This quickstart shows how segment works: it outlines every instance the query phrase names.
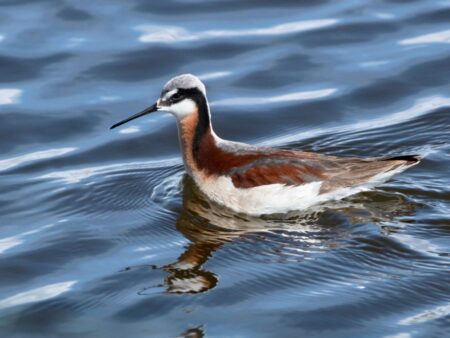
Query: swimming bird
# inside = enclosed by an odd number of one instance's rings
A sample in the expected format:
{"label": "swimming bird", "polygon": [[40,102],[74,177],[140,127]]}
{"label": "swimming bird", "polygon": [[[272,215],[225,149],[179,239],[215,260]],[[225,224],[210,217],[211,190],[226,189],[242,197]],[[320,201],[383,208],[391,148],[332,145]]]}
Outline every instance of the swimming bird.
{"label": "swimming bird", "polygon": [[168,112],[175,116],[178,125],[179,137],[185,168],[199,188],[208,198],[237,212],[253,215],[271,214],[303,209],[328,200],[340,199],[359,192],[367,190],[385,181],[394,175],[420,162],[421,157],[417,155],[386,157],[364,158],[330,156],[317,153],[264,147],[224,140],[217,136],[212,127],[210,110],[206,94],[206,88],[199,78],[191,74],[183,74],[173,78],[166,83],[158,100],[152,106],[113,125],[111,129],[142,116],[158,111]]}

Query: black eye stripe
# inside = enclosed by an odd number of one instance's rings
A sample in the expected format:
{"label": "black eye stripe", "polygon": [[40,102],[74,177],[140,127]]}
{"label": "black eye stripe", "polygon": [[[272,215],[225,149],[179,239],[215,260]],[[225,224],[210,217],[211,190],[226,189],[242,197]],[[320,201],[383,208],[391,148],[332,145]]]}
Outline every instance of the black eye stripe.
{"label": "black eye stripe", "polygon": [[170,97],[170,101],[173,103],[179,102],[180,101],[184,98],[182,94],[178,92],[174,94]]}
{"label": "black eye stripe", "polygon": [[200,94],[201,94],[197,88],[179,88],[176,93],[175,93],[170,97],[168,99],[169,102],[173,104],[181,101],[186,98],[193,98]]}

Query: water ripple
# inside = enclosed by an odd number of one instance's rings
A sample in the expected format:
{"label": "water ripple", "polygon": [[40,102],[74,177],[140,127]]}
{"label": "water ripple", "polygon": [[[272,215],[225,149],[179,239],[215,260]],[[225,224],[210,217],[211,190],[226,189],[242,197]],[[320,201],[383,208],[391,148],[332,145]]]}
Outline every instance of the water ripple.
{"label": "water ripple", "polygon": [[415,37],[402,40],[399,43],[403,45],[427,44],[438,43],[450,43],[450,30],[449,30],[438,32],[422,35]]}
{"label": "water ripple", "polygon": [[335,88],[330,88],[326,89],[317,90],[309,91],[304,91],[263,98],[259,97],[246,97],[232,98],[215,101],[211,102],[211,107],[216,105],[221,106],[225,105],[226,106],[253,105],[263,105],[284,102],[297,101],[317,99],[326,97],[330,96],[338,90]]}
{"label": "water ripple", "polygon": [[0,160],[0,171],[5,171],[28,162],[33,162],[37,160],[40,160],[52,158],[64,155],[71,152],[77,148],[69,147],[64,148],[50,149],[46,150],[38,151],[18,156],[11,158]]}
{"label": "water ripple", "polygon": [[21,89],[13,88],[9,88],[7,89],[0,89],[0,105],[4,105],[18,103],[22,94],[23,91]]}
{"label": "water ripple", "polygon": [[139,38],[139,41],[145,43],[154,43],[158,42],[167,43],[185,41],[190,41],[217,38],[227,38],[251,36],[264,36],[279,35],[295,33],[317,29],[334,25],[339,21],[335,19],[321,19],[317,20],[301,21],[285,23],[265,28],[256,28],[237,30],[211,30],[193,33],[183,28],[174,26],[172,27],[167,27],[151,25],[141,25],[134,28],[143,33]]}
{"label": "water ripple", "polygon": [[52,284],[24,292],[19,293],[5,299],[0,300],[0,308],[4,308],[9,307],[41,301],[53,298],[58,296],[63,293],[68,291],[75,285],[77,281],[68,281],[64,282]]}

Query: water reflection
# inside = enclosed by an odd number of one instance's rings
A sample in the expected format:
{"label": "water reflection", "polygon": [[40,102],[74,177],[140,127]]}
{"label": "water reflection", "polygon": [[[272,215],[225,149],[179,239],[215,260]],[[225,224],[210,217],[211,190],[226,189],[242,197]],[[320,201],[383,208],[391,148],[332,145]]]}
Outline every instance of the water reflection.
{"label": "water reflection", "polygon": [[25,304],[38,302],[42,301],[56,297],[65,292],[69,291],[78,281],[67,281],[65,282],[51,284],[31,290],[23,292],[17,294],[7,298],[0,301],[0,309]]}
{"label": "water reflection", "polygon": [[449,30],[438,32],[422,35],[415,37],[402,40],[399,43],[403,45],[427,44],[436,43],[450,43],[450,30]]}
{"label": "water reflection", "polygon": [[61,156],[71,152],[77,148],[71,147],[63,147],[65,148],[50,149],[39,151],[21,155],[11,158],[0,160],[0,171],[5,171],[22,164],[29,162]]}
{"label": "water reflection", "polygon": [[22,95],[22,90],[20,89],[16,89],[11,88],[7,89],[0,89],[0,105],[2,105],[18,103],[21,95]]}
{"label": "water reflection", "polygon": [[139,41],[145,43],[166,43],[184,41],[191,41],[215,38],[226,38],[252,36],[265,36],[289,34],[318,29],[336,24],[339,20],[331,18],[305,21],[300,21],[285,23],[269,27],[244,29],[238,30],[211,30],[193,33],[181,27],[173,26],[143,25],[134,28],[143,33],[139,38]]}
{"label": "water reflection", "polygon": [[320,128],[278,136],[268,138],[262,143],[263,145],[286,144],[316,137],[320,137],[326,135],[333,135],[333,141],[336,142],[337,140],[336,134],[346,135],[345,134],[353,135],[358,132],[364,131],[366,133],[371,130],[385,128],[397,125],[401,125],[407,122],[425,115],[430,114],[440,108],[445,108],[450,106],[450,97],[438,96],[430,96],[419,99],[411,106],[406,109],[384,116],[357,122],[353,122],[348,124],[342,124],[338,127],[325,127],[321,126]]}
{"label": "water reflection", "polygon": [[225,105],[229,106],[242,105],[260,105],[274,103],[306,100],[317,99],[327,97],[335,93],[338,90],[335,88],[328,88],[326,89],[317,90],[309,91],[303,91],[280,95],[262,98],[258,97],[246,97],[232,98],[215,101],[212,102],[211,105]]}
{"label": "water reflection", "polygon": [[203,327],[200,326],[200,327],[191,328],[187,330],[180,334],[177,338],[201,338],[205,336],[205,333]]}
{"label": "water reflection", "polygon": [[[372,231],[386,237],[398,230],[387,223],[395,217],[412,214],[416,206],[401,195],[377,191],[362,193],[342,201],[322,205],[304,212],[295,212],[285,215],[274,215],[258,217],[237,214],[232,211],[211,202],[198,190],[192,180],[186,176],[183,180],[183,207],[175,227],[191,242],[175,262],[164,266],[163,269],[167,274],[163,283],[167,293],[201,293],[216,287],[218,280],[217,274],[204,268],[205,264],[219,248],[238,239],[251,242],[248,252],[239,252],[233,251],[232,255],[261,255],[265,262],[302,262],[307,256],[349,245],[354,237],[360,235],[359,224],[372,224]],[[252,253],[255,247],[261,251]]]}

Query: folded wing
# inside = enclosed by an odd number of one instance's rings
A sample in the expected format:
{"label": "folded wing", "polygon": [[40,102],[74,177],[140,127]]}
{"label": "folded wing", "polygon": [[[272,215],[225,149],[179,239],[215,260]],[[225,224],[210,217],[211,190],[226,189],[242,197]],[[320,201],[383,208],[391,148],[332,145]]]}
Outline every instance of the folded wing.
{"label": "folded wing", "polygon": [[365,159],[328,156],[313,153],[290,151],[280,151],[276,153],[271,153],[270,157],[257,159],[238,167],[231,168],[227,174],[232,180],[235,187],[242,188],[249,188],[271,184],[298,185],[319,181],[323,182],[320,193],[330,192],[339,188],[357,186],[368,182],[376,176],[404,166],[405,168],[416,163],[421,159],[417,156],[402,156],[398,157]]}

